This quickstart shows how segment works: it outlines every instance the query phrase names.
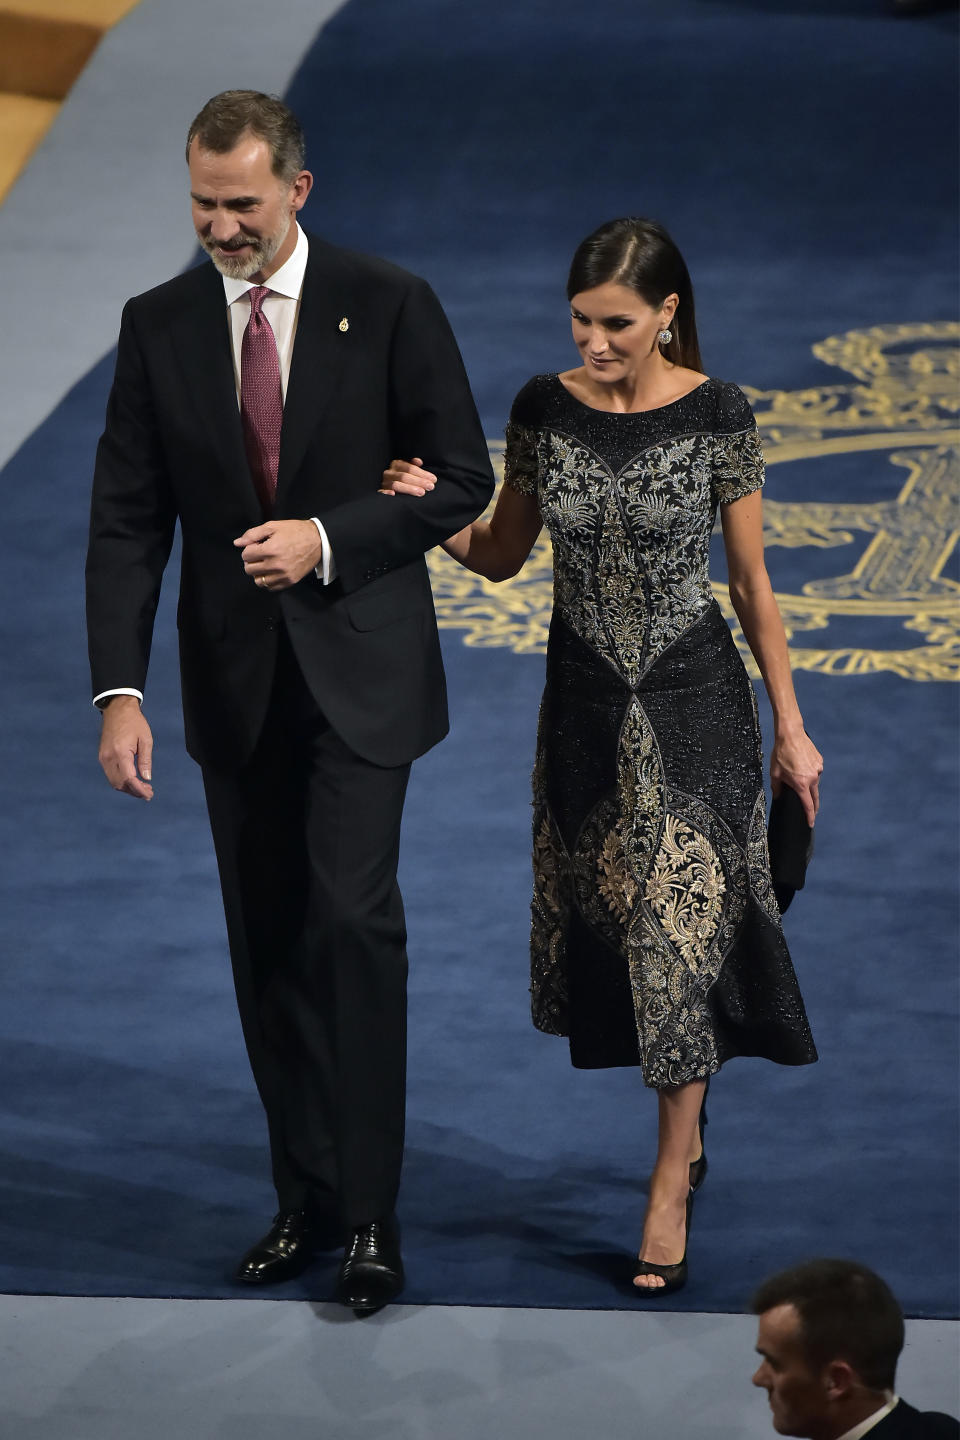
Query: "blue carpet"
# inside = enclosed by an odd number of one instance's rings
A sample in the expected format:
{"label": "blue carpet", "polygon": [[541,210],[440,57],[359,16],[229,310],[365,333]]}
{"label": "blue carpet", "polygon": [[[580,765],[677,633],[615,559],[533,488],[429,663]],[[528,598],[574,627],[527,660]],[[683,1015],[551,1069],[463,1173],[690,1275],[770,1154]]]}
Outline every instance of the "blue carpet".
{"label": "blue carpet", "polygon": [[[891,22],[873,0],[757,2],[496,0],[480,11],[439,0],[351,0],[306,58],[288,98],[306,120],[317,187],[306,221],[335,241],[381,252],[431,278],[455,323],[490,437],[500,437],[511,397],[530,374],[572,361],[562,290],[569,253],[584,232],[618,212],[651,212],[670,224],[694,271],[707,369],[757,388],[761,415],[782,415],[782,394],[863,382],[811,353],[828,336],[952,319],[955,124],[950,20]],[[157,740],[157,800],[143,808],[110,793],[95,766],[97,720],[88,708],[80,591],[89,476],[112,360],[89,373],[4,471],[8,549],[0,573],[6,679],[0,738],[7,762],[0,786],[4,865],[1,1285],[8,1290],[100,1295],[231,1295],[227,1271],[271,1211],[263,1125],[242,1052],[198,776],[181,749],[170,592],[162,601],[148,700]],[[691,1239],[692,1282],[671,1307],[736,1312],[764,1273],[810,1253],[855,1255],[885,1273],[911,1315],[956,1315],[956,684],[886,671],[891,651],[916,647],[936,675],[953,674],[934,626],[903,627],[944,596],[932,559],[918,578],[900,553],[909,603],[901,615],[866,562],[890,515],[843,537],[839,504],[895,507],[910,473],[877,441],[858,451],[846,442],[881,431],[891,415],[837,428],[819,396],[796,432],[782,429],[768,493],[787,530],[769,558],[776,589],[791,596],[867,565],[866,601],[795,637],[795,645],[860,658],[797,673],[802,709],[829,765],[814,869],[786,924],[822,1059],[802,1072],[737,1061],[716,1082],[708,1140],[712,1168]],[[455,730],[417,769],[408,807],[404,867],[412,959],[409,1151],[403,1200],[410,1301],[598,1308],[641,1303],[621,1289],[625,1257],[638,1238],[654,1130],[653,1103],[633,1072],[572,1072],[564,1043],[533,1033],[527,1017],[528,779],[543,660],[508,648],[502,623],[467,647],[454,627],[445,632]],[[934,394],[940,330],[929,340],[890,331],[869,352],[906,357],[912,396]],[[895,532],[904,546],[947,534],[934,477],[891,514],[898,522],[923,492],[926,520]],[[325,1297],[333,1267],[322,1263],[277,1296]],[[947,437],[944,406],[933,407],[910,456]],[[789,536],[793,504],[831,533]],[[785,448],[800,433],[820,437],[807,457]],[[881,392],[904,410],[903,375]]]}

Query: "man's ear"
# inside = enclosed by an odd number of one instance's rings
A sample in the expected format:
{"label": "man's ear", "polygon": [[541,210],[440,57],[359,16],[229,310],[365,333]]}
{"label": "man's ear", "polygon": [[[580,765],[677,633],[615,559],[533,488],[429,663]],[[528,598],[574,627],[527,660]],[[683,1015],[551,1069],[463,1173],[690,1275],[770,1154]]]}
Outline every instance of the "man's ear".
{"label": "man's ear", "polygon": [[302,169],[294,179],[291,185],[291,208],[295,211],[299,211],[303,206],[313,186],[313,175],[308,171]]}
{"label": "man's ear", "polygon": [[848,1362],[840,1359],[827,1363],[822,1372],[822,1381],[826,1395],[833,1402],[841,1401],[847,1398],[852,1391],[862,1387],[859,1377]]}

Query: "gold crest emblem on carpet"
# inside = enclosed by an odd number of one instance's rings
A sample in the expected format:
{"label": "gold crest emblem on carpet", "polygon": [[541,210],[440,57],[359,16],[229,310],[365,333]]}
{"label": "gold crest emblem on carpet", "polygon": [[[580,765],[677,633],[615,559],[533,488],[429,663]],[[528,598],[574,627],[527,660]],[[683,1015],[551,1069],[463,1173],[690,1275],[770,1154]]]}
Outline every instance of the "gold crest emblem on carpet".
{"label": "gold crest emblem on carpet", "polygon": [[[916,680],[960,680],[960,584],[948,574],[960,541],[960,429],[960,325],[944,322],[873,327],[829,338],[812,347],[817,358],[848,373],[855,382],[794,391],[763,391],[744,387],[760,426],[767,466],[802,461],[803,488],[822,496],[844,486],[824,468],[839,456],[865,455],[876,469],[878,499],[858,503],[818,499],[805,503],[764,498],[766,546],[810,550],[812,576],[790,593],[778,589],[776,555],[768,558],[796,669],[843,676],[885,672]],[[518,653],[543,653],[551,611],[552,570],[549,540],[542,536],[519,577],[496,586],[465,570],[437,551],[429,559],[440,627],[462,630],[467,645],[508,647]],[[750,667],[754,666],[721,582],[713,588]],[[815,552],[834,551],[837,564],[826,573]],[[502,472],[502,442],[489,445],[499,477]],[[890,466],[902,477],[893,494]]]}

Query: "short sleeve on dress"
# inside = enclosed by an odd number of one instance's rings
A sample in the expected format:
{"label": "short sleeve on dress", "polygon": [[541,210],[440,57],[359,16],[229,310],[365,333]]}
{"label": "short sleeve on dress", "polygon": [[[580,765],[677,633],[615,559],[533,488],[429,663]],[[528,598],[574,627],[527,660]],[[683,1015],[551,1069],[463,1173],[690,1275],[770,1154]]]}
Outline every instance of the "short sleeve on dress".
{"label": "short sleeve on dress", "polygon": [[520,494],[536,497],[538,493],[537,417],[541,408],[538,402],[543,377],[536,377],[523,387],[514,400],[505,434],[504,481]]}
{"label": "short sleeve on dress", "polygon": [[713,439],[712,496],[714,504],[728,504],[760,489],[765,481],[764,463],[757,424],[747,398],[735,384],[724,384],[719,387],[717,402],[717,419]]}
{"label": "short sleeve on dress", "polygon": [[538,491],[538,466],[535,431],[512,422],[507,425],[505,435],[504,482],[523,495],[536,496]]}

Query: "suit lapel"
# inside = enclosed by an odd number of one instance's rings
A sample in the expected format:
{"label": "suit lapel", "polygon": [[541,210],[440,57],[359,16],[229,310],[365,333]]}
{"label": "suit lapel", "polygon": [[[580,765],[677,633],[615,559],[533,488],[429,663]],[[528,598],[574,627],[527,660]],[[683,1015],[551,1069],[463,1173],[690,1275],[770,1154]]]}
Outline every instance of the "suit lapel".
{"label": "suit lapel", "polygon": [[[350,329],[352,290],[331,246],[311,236],[284,409],[279,463],[277,505],[279,511],[285,491],[294,478],[310,439],[334,393],[345,363],[355,348],[357,331]],[[262,518],[247,460],[237,398],[227,309],[221,277],[211,264],[198,267],[196,293],[175,322],[175,349],[205,432],[216,453],[223,472],[247,500],[253,524]]]}
{"label": "suit lapel", "polygon": [[278,506],[296,474],[311,436],[331,400],[343,369],[355,347],[355,335],[350,328],[350,289],[338,267],[327,259],[328,246],[310,236],[310,248],[301,299],[284,410],[278,477]]}
{"label": "suit lapel", "polygon": [[221,276],[209,263],[197,271],[197,294],[189,307],[181,313],[177,323],[176,350],[206,434],[228,479],[247,498],[253,524],[260,520],[260,510],[246,456],[240,419],[230,338],[229,319]]}

